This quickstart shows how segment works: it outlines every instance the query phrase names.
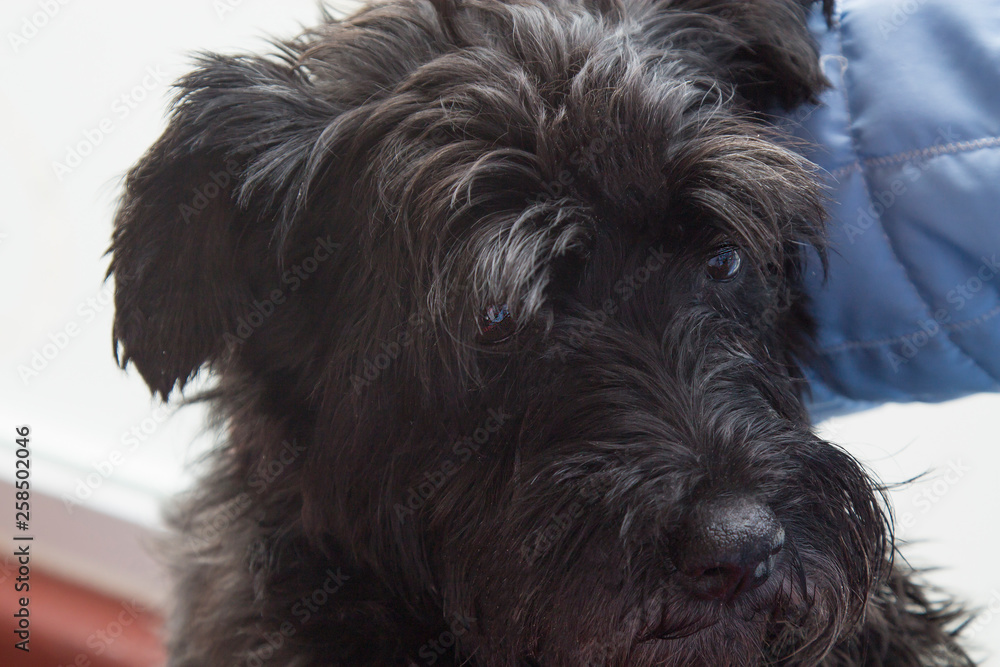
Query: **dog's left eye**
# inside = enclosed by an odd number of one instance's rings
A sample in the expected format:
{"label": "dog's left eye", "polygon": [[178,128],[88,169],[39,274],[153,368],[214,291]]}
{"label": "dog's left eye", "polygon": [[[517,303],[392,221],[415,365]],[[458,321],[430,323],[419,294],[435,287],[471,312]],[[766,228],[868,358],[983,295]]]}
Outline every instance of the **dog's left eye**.
{"label": "dog's left eye", "polygon": [[516,329],[516,324],[514,319],[506,305],[493,305],[485,309],[482,315],[480,323],[480,332],[478,337],[479,343],[496,344],[508,340],[514,333]]}
{"label": "dog's left eye", "polygon": [[741,260],[738,249],[730,246],[719,249],[715,255],[708,260],[707,267],[707,271],[710,278],[715,281],[720,282],[724,282],[729,281],[736,277],[740,269],[741,264]]}

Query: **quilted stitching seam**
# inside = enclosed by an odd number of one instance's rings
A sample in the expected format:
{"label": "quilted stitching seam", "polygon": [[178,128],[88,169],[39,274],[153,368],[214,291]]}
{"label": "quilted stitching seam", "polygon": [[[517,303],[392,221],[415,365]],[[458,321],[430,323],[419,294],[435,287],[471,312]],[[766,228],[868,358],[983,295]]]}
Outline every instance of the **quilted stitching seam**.
{"label": "quilted stitching seam", "polygon": [[902,152],[886,156],[866,158],[862,160],[856,158],[854,162],[829,173],[830,177],[838,181],[845,176],[861,171],[863,167],[884,167],[916,160],[927,160],[940,155],[964,153],[993,148],[1000,148],[1000,137],[986,137],[970,141],[955,142]]}
{"label": "quilted stitching seam", "polygon": [[[847,125],[845,129],[850,140],[851,150],[862,173],[862,183],[866,196],[871,203],[873,200],[869,179],[862,166],[869,166],[861,159],[856,137],[853,130],[854,126],[845,73],[841,88],[844,100]],[[928,317],[932,316],[928,301],[910,276],[909,270],[901,259],[885,228],[881,215],[877,215],[875,220],[881,231],[882,236],[894,259],[902,271],[902,275],[922,305]],[[947,340],[961,355],[965,357],[993,383],[1000,382],[997,378],[986,369],[951,336],[947,334],[950,330],[942,328],[947,336]],[[838,48],[840,57],[846,59],[843,47],[843,32],[838,21],[837,40]],[[840,345],[847,346],[842,349],[855,349],[848,346],[855,345],[860,348],[866,341],[848,341]],[[886,341],[881,341],[880,345],[885,345]]]}
{"label": "quilted stitching seam", "polygon": [[[911,340],[917,335],[926,331],[919,329],[906,334],[893,337],[871,340],[846,342],[818,349],[821,354],[830,355],[853,349],[866,349],[902,343]],[[961,331],[968,330],[1000,315],[1000,305],[974,318],[941,326],[942,330],[949,331]]]}

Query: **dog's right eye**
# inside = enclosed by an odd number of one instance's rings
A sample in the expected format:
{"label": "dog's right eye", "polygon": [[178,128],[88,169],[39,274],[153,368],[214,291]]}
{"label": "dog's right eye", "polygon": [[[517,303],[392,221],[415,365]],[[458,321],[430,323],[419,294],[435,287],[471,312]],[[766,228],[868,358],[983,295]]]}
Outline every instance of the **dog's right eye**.
{"label": "dog's right eye", "polygon": [[715,255],[708,260],[707,271],[709,276],[713,281],[720,282],[726,282],[732,280],[738,274],[741,264],[741,260],[737,248],[731,246],[727,246],[719,249]]}
{"label": "dog's right eye", "polygon": [[506,305],[494,305],[486,308],[482,315],[479,329],[478,342],[485,344],[497,344],[505,341],[512,337],[516,329],[516,324],[514,319]]}

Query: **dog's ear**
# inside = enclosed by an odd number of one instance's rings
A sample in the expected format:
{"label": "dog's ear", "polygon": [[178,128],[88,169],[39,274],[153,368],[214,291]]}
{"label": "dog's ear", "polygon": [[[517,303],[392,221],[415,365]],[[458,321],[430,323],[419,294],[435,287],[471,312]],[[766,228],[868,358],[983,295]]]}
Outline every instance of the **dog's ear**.
{"label": "dog's ear", "polygon": [[[646,35],[653,40],[691,51],[701,56],[705,67],[714,79],[732,83],[749,109],[763,111],[778,105],[788,109],[807,101],[815,101],[816,94],[830,85],[819,66],[817,46],[807,27],[807,17],[814,0],[660,0],[645,28]],[[831,17],[832,0],[822,0],[828,21]]]}
{"label": "dog's ear", "polygon": [[108,275],[116,277],[114,335],[116,355],[122,367],[133,361],[152,391],[166,398],[176,384],[182,387],[205,363],[217,360],[226,353],[227,337],[261,285],[261,275],[280,243],[271,243],[285,233],[301,197],[310,158],[320,132],[339,111],[308,90],[309,83],[292,64],[277,60],[204,56],[196,71],[179,82],[180,91],[165,133],[126,176],[124,191],[115,220]]}

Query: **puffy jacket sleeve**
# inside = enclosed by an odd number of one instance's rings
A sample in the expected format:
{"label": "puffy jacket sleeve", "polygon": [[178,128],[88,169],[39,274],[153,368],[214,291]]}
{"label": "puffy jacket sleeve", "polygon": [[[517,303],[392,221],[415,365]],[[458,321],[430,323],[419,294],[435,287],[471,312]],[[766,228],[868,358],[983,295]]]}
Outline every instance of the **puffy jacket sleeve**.
{"label": "puffy jacket sleeve", "polygon": [[783,119],[802,141],[801,150],[822,169],[830,189],[830,265],[825,281],[815,257],[808,273],[808,285],[819,326],[819,357],[807,371],[813,382],[813,412],[817,418],[879,402],[942,401],[966,394],[1000,389],[1000,4],[993,0],[897,0],[844,0],[837,3],[834,26],[828,27],[818,11],[812,18],[826,74],[835,87],[823,94],[820,106],[799,107]]}

